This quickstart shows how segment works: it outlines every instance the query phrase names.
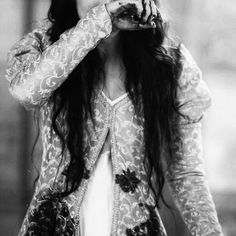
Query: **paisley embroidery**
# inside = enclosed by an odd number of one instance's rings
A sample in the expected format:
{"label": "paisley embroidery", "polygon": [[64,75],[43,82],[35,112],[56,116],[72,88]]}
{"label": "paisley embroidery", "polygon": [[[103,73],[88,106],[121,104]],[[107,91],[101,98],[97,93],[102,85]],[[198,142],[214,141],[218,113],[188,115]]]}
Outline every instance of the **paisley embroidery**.
{"label": "paisley embroidery", "polygon": [[150,215],[148,220],[138,225],[131,229],[130,228],[126,229],[126,235],[129,236],[158,236],[159,232],[159,222],[157,214],[155,212],[155,207],[152,206],[147,204],[139,203],[140,207],[144,207],[145,206],[148,210]]}
{"label": "paisley embroidery", "polygon": [[134,193],[135,189],[136,189],[138,184],[141,182],[136,176],[135,171],[132,171],[132,173],[128,167],[127,170],[128,171],[123,170],[123,174],[119,175],[120,174],[116,174],[116,177],[115,182],[120,185],[121,189],[125,192],[129,192]]}
{"label": "paisley embroidery", "polygon": [[[90,10],[83,19],[80,20],[76,26],[64,32],[57,41],[50,45],[46,35],[47,28],[42,27],[34,30],[25,36],[11,48],[7,61],[6,78],[10,83],[9,90],[13,97],[14,97],[28,110],[41,106],[47,101],[51,95],[68,77],[68,76],[73,70],[82,60],[88,52],[95,48],[101,40],[108,37],[112,30],[112,22],[104,4],[100,4]],[[43,46],[38,42],[46,41],[48,45],[42,53],[41,49]]]}
{"label": "paisley embroidery", "polygon": [[[9,82],[9,92],[27,109],[32,109],[40,105],[43,149],[42,164],[39,183],[37,190],[51,186],[54,181],[61,158],[60,154],[61,148],[60,143],[54,131],[51,132],[51,109],[50,104],[46,102],[50,96],[66,79],[68,75],[79,62],[98,44],[100,40],[109,36],[112,30],[112,23],[104,5],[92,9],[85,19],[81,19],[76,27],[62,34],[58,42],[50,46],[45,33],[47,29],[40,27],[25,36],[9,51],[6,73],[6,78]],[[201,142],[201,126],[200,121],[205,111],[210,107],[211,97],[207,86],[202,79],[200,71],[187,49],[182,45],[181,49],[183,65],[183,70],[178,82],[179,85],[177,95],[181,108],[181,112],[187,119],[181,117],[176,125],[180,132],[174,144],[176,160],[166,174],[167,180],[174,199],[187,226],[192,235],[223,235],[217,216],[214,203],[204,174],[204,169],[202,161]],[[126,165],[139,166],[143,150],[142,133],[143,128],[139,123],[133,113],[133,108],[125,104],[118,108],[119,112],[114,113],[110,125],[115,127],[114,138],[117,142],[114,149],[115,173],[119,173]],[[62,227],[60,235],[73,235],[73,221],[70,217],[66,205],[54,196],[52,200],[39,198],[32,202],[22,224],[19,235],[26,235],[26,229],[29,235],[39,235],[44,230],[38,227],[43,225],[48,231],[53,229],[49,228],[55,223],[58,230]],[[115,230],[113,235],[126,235],[124,231],[129,223],[126,216],[135,214],[134,198],[124,194],[123,198],[117,195],[116,204],[120,214],[117,218],[119,223],[117,229],[116,222],[112,225]],[[134,192],[140,180],[129,169],[121,174],[116,174],[116,182],[124,192]],[[99,99],[95,102],[97,130],[102,133],[107,128],[108,116],[113,115]],[[155,231],[156,217],[151,213],[152,217],[148,221],[126,231],[128,235],[151,235]],[[96,150],[99,141],[95,139],[96,136],[92,129],[88,134],[91,139],[85,137],[92,153]],[[69,207],[71,213],[81,200],[80,196],[71,195],[65,202]],[[139,174],[142,181],[147,185],[145,172]],[[140,187],[140,194],[146,195],[145,188]],[[90,177],[85,171],[85,178]],[[122,205],[126,206],[122,209],[118,208]],[[46,224],[48,219],[51,224]],[[126,150],[123,154],[121,150]]]}
{"label": "paisley embroidery", "polygon": [[75,225],[74,219],[70,217],[69,211],[67,206],[65,202],[63,202],[61,198],[48,191],[46,194],[40,194],[40,196],[36,198],[39,203],[30,213],[28,217],[29,222],[27,231],[26,235],[44,236],[57,235],[63,235],[74,236],[75,232],[74,223]]}

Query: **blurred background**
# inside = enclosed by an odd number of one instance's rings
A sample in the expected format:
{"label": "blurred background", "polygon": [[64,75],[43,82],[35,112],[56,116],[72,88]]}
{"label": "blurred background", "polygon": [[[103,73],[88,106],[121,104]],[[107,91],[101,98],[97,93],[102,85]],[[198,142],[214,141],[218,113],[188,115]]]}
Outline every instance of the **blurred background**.
{"label": "blurred background", "polygon": [[[236,77],[236,13],[235,0],[207,0],[203,1],[191,0],[165,0],[163,2],[171,22],[171,29],[175,32],[190,51],[202,70],[204,79],[207,83],[212,94],[213,102],[211,109],[206,113],[203,122],[203,138],[205,165],[209,183],[217,209],[219,219],[223,227],[225,236],[236,236],[236,230]],[[30,158],[30,154],[35,136],[32,113],[28,112],[13,99],[9,93],[7,82],[4,77],[6,62],[6,55],[11,46],[33,27],[33,23],[46,17],[50,1],[46,0],[0,0],[0,93],[1,97],[0,102],[0,235],[9,236],[16,235],[21,224],[32,195],[32,183],[35,176]],[[186,229],[180,217],[175,213],[176,222],[175,226],[171,212],[165,211],[161,213],[170,236],[185,236],[190,235]],[[40,150],[40,143],[35,151]]]}

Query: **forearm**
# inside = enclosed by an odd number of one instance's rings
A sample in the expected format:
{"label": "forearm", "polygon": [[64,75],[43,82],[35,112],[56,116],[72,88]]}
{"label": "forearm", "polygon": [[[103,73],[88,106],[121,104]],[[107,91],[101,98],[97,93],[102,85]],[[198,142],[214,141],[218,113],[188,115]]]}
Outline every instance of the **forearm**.
{"label": "forearm", "polygon": [[219,223],[214,203],[208,185],[204,171],[204,167],[202,157],[201,132],[201,123],[197,122],[198,123],[180,125],[179,134],[176,138],[174,153],[175,153],[175,162],[171,165],[167,175],[167,181],[175,202],[182,216],[184,221],[192,235],[197,236],[221,236],[223,235],[221,227]]}
{"label": "forearm", "polygon": [[[51,95],[51,93],[61,85],[72,71],[83,59],[88,53],[90,51],[97,46],[100,41],[110,35],[112,28],[110,17],[104,5],[100,5],[90,10],[87,15],[78,22],[76,26],[68,30],[61,35],[58,41],[49,46],[41,53],[35,54],[31,53],[25,62],[15,58],[19,51],[19,55],[22,51],[18,44],[17,49],[9,56],[14,58],[14,63],[9,63],[9,67],[7,71],[8,80],[10,80],[10,84],[9,89],[13,96],[22,103],[29,106],[40,105]],[[26,49],[24,53],[28,53]]]}

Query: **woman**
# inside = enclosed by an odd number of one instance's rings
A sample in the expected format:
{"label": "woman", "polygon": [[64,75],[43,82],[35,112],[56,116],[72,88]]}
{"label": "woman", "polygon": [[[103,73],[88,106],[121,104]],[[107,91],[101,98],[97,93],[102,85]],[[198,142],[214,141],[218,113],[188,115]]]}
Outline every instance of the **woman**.
{"label": "woman", "polygon": [[104,236],[113,235],[167,235],[158,211],[160,198],[165,202],[161,192],[166,179],[183,219],[192,235],[223,235],[203,170],[201,146],[201,128],[200,120],[212,101],[207,87],[201,77],[201,72],[188,51],[182,44],[178,45],[168,37],[164,21],[158,9],[160,3],[149,0],[119,0],[115,1],[93,0],[52,0],[48,16],[49,21],[23,37],[9,52],[7,74],[10,92],[27,110],[32,109],[38,113],[43,145],[43,152],[40,173],[32,200],[25,217],[19,235],[79,235],[83,236],[100,235]]}

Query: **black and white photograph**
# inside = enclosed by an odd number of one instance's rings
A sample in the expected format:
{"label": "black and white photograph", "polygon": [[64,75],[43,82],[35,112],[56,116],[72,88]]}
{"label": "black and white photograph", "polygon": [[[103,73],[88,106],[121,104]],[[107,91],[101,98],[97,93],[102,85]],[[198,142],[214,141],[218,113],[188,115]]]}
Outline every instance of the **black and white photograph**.
{"label": "black and white photograph", "polygon": [[236,43],[236,6],[234,0],[219,1],[172,0],[0,0],[0,191],[0,236],[236,236]]}

